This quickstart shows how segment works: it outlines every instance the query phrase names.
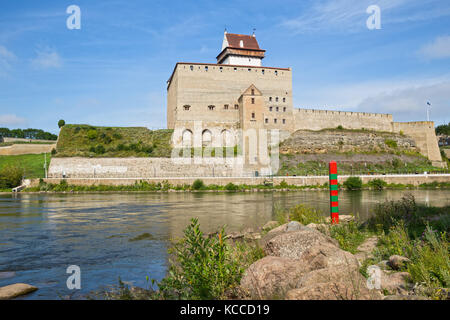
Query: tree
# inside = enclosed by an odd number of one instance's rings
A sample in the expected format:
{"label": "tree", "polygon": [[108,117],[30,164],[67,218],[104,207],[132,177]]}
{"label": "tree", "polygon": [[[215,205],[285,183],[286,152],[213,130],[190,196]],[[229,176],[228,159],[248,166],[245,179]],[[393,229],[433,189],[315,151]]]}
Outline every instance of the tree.
{"label": "tree", "polygon": [[61,120],[58,121],[58,127],[60,128],[64,126],[65,125],[65,121],[61,119]]}

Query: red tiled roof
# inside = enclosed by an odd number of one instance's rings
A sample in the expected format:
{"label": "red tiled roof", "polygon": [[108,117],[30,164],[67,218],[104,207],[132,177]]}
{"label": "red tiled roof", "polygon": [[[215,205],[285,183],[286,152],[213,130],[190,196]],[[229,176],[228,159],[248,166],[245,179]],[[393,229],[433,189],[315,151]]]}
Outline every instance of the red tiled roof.
{"label": "red tiled roof", "polygon": [[[234,34],[226,33],[226,38],[228,42],[228,47],[233,48],[237,48],[255,50],[261,50],[255,37],[248,35]],[[243,42],[243,47],[239,46],[241,41]]]}

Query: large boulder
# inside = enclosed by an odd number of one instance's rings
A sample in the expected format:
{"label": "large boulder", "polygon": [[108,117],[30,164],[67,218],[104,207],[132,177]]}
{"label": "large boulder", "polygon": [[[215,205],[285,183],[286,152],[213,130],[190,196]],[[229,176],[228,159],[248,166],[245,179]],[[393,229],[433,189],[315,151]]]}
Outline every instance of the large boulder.
{"label": "large boulder", "polygon": [[360,264],[362,264],[364,260],[373,257],[372,251],[375,249],[379,239],[378,238],[377,236],[373,236],[368,238],[362,243],[362,244],[357,247],[357,251],[358,251],[355,255],[358,260]]}
{"label": "large boulder", "polygon": [[300,288],[293,289],[287,292],[285,299],[290,300],[377,300],[381,299],[381,295],[376,291],[372,291],[363,286],[353,287],[349,282],[334,282],[332,283],[318,283]]}
{"label": "large boulder", "polygon": [[359,266],[358,262],[354,255],[337,247],[330,243],[325,242],[323,243],[318,243],[305,250],[301,256],[300,260],[302,264],[308,266],[308,271],[327,268],[336,268],[340,267],[345,268],[351,271],[358,270]]}
{"label": "large boulder", "polygon": [[26,284],[22,283],[15,283],[17,284],[7,285],[9,286],[0,287],[0,300],[4,300],[16,298],[16,297],[30,293],[35,291],[39,288]]}
{"label": "large boulder", "polygon": [[391,294],[407,294],[410,288],[409,283],[411,280],[411,275],[407,272],[402,272],[388,273],[382,270],[381,271],[381,288],[387,290]]}
{"label": "large boulder", "polygon": [[266,254],[269,255],[297,259],[301,258],[303,253],[308,249],[321,244],[328,244],[336,246],[336,241],[327,236],[324,235],[318,231],[304,227],[304,228],[296,231],[286,232],[278,234],[268,240],[266,240],[263,248]]}
{"label": "large boulder", "polygon": [[410,262],[410,259],[407,258],[403,256],[397,255],[393,255],[389,257],[389,259],[388,263],[391,268],[395,270],[398,270],[403,267],[407,265],[406,264]]}
{"label": "large boulder", "polygon": [[300,265],[300,262],[286,258],[270,256],[266,256],[252,264],[245,272],[241,280],[241,288],[245,295],[253,299],[261,299],[265,298],[271,299],[283,297],[286,292],[294,287],[300,277],[304,274],[305,270],[303,266]]}
{"label": "large boulder", "polygon": [[269,231],[277,227],[280,224],[276,221],[268,221],[262,228],[263,231]]}

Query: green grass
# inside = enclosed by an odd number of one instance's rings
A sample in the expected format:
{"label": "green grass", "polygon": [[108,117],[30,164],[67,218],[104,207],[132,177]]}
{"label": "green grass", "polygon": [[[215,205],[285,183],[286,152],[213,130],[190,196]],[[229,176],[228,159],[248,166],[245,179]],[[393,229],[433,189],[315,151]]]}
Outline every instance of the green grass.
{"label": "green grass", "polygon": [[[4,167],[8,165],[17,166],[24,170],[24,174],[25,178],[31,178],[29,179],[38,178],[44,178],[44,154],[27,154],[25,155],[16,155],[0,156],[0,171]],[[50,154],[47,154],[47,166],[49,165],[51,156]]]}
{"label": "green grass", "polygon": [[171,137],[174,130],[156,130],[152,131],[142,127],[102,127],[86,125],[65,125],[61,130],[56,150],[57,150],[56,157],[161,157],[170,157],[172,149],[171,146]]}

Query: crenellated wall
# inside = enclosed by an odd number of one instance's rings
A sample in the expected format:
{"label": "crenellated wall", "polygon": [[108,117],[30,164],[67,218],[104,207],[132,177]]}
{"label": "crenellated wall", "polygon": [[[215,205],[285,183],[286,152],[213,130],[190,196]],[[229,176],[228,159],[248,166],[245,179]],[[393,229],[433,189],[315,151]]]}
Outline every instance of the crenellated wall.
{"label": "crenellated wall", "polygon": [[334,111],[330,110],[300,109],[294,109],[294,125],[295,131],[300,130],[319,130],[329,128],[337,128],[339,125],[347,129],[361,129],[363,128],[371,130],[392,132],[392,126],[393,118],[391,114],[370,113],[360,112]]}

